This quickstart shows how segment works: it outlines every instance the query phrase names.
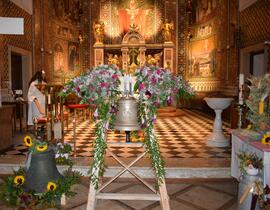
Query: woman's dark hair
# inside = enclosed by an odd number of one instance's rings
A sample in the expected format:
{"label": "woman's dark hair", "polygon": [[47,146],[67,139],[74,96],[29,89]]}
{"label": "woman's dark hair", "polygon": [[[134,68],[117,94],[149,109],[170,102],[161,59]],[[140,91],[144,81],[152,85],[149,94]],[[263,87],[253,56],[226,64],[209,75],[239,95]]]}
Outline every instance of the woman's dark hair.
{"label": "woman's dark hair", "polygon": [[46,82],[44,78],[43,80],[43,75],[42,71],[37,71],[31,79],[29,83],[29,87],[33,81],[38,80],[38,83],[42,83],[42,81]]}

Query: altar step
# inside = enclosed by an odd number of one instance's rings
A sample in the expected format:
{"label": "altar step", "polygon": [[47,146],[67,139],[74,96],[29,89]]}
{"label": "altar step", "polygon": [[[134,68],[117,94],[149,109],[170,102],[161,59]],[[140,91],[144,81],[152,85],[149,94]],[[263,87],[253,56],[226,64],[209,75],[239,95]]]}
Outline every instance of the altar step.
{"label": "altar step", "polygon": [[185,113],[182,110],[171,106],[167,107],[161,108],[158,109],[158,117],[177,117],[182,115]]}
{"label": "altar step", "polygon": [[[178,179],[211,178],[231,178],[230,171],[230,167],[215,167],[205,168],[207,167],[199,168],[183,167],[179,168],[169,167],[165,167],[166,174],[166,178],[171,179]],[[154,179],[154,173],[147,167],[135,167],[131,169],[137,174],[143,178],[150,179]],[[0,164],[0,174],[12,174],[14,170],[18,170],[21,167],[25,166],[21,164]],[[119,172],[123,168],[119,167],[107,167],[104,173],[104,177],[112,177]],[[89,176],[89,171],[90,167],[86,166],[73,166],[73,170],[79,171],[83,176]],[[120,177],[125,178],[133,178],[127,171]],[[68,169],[68,166],[57,166],[60,172]]]}

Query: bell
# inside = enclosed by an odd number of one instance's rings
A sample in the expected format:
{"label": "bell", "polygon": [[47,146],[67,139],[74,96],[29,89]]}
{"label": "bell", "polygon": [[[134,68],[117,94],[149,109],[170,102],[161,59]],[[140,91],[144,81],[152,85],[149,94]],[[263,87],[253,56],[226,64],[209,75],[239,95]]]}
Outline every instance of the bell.
{"label": "bell", "polygon": [[31,155],[31,159],[30,166],[26,172],[26,179],[24,187],[25,191],[29,192],[30,191],[35,191],[35,193],[41,193],[47,190],[47,186],[48,182],[55,182],[62,176],[59,172],[56,166],[55,158],[55,154],[53,149],[47,149],[49,150],[40,153],[32,154]]}
{"label": "bell", "polygon": [[126,132],[126,141],[129,142],[130,142],[130,131],[135,131],[140,130],[140,125],[138,121],[138,115],[137,117],[138,108],[138,104],[135,98],[133,97],[123,97],[119,99],[118,104],[118,110],[116,114],[116,119],[114,124],[114,128],[117,130],[124,131]]}

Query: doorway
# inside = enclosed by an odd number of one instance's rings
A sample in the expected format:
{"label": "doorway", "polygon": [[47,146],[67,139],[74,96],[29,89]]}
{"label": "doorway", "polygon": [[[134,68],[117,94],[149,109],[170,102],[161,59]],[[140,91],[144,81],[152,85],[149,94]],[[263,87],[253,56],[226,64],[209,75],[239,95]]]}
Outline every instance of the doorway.
{"label": "doorway", "polygon": [[11,55],[11,83],[12,91],[19,90],[23,90],[22,66],[22,55],[12,52]]}

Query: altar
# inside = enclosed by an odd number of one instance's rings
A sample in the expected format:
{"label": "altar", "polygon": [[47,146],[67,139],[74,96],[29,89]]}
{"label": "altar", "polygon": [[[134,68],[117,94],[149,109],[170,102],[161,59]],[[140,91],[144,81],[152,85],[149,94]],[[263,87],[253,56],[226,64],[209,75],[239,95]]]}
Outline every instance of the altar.
{"label": "altar", "polygon": [[93,47],[94,49],[94,65],[97,66],[103,64],[113,64],[124,70],[125,74],[130,74],[134,73],[136,69],[145,65],[150,65],[162,67],[166,68],[173,72],[176,72],[174,62],[173,56],[174,50],[174,45],[172,41],[165,40],[164,42],[160,43],[147,43],[147,41],[144,37],[139,31],[137,25],[131,23],[129,30],[124,35],[120,43],[116,44],[111,44],[105,43],[104,38],[105,29],[100,30],[104,32],[102,32],[99,37],[96,38],[96,41]]}

